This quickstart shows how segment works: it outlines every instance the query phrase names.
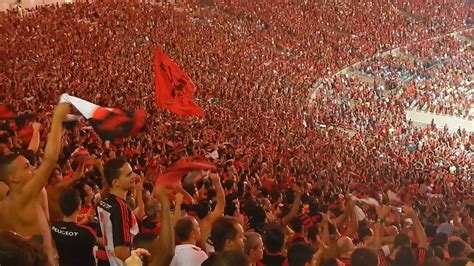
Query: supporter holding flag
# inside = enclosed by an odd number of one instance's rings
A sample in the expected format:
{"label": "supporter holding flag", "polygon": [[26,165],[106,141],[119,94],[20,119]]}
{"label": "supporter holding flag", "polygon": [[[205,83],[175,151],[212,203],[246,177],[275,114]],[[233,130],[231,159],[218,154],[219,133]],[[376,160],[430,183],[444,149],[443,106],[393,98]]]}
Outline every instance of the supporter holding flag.
{"label": "supporter holding flag", "polygon": [[8,217],[8,219],[0,219],[0,230],[13,231],[25,237],[30,237],[36,235],[40,235],[43,240],[43,246],[48,256],[49,264],[54,265],[54,260],[55,252],[52,243],[51,234],[48,223],[47,217],[41,205],[41,194],[46,184],[51,173],[55,167],[60,153],[62,124],[63,121],[70,110],[69,104],[61,103],[55,109],[53,116],[51,128],[45,150],[45,155],[38,169],[35,169],[25,157],[17,153],[11,153],[0,158],[0,179],[7,184],[9,188],[9,193],[7,197],[0,202],[0,217]]}

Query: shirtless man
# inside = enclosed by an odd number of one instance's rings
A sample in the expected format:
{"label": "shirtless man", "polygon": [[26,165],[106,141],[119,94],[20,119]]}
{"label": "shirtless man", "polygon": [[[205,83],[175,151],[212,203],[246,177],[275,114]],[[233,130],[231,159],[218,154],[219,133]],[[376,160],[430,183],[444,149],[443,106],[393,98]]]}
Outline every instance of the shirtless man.
{"label": "shirtless man", "polygon": [[[36,155],[38,151],[40,144],[40,136],[41,124],[34,121],[31,125],[33,132],[29,145],[26,150],[20,150],[20,154],[27,158],[32,165],[36,168]],[[49,209],[46,189],[44,187],[41,192],[41,206],[46,216],[48,221],[50,220],[49,215]],[[0,143],[0,156],[5,155],[12,153],[13,144],[11,139],[5,141]],[[0,182],[0,201],[4,199],[8,194],[9,189],[8,185],[4,182]]]}
{"label": "shirtless man", "polygon": [[41,235],[43,240],[43,246],[48,256],[49,264],[53,266],[57,264],[54,257],[55,251],[53,247],[51,235],[47,218],[41,206],[41,192],[45,186],[51,173],[56,166],[61,147],[62,122],[70,110],[70,106],[65,103],[61,103],[55,109],[52,120],[52,124],[42,162],[38,169],[33,168],[27,159],[23,156],[16,153],[11,153],[0,158],[0,180],[6,183],[9,188],[9,194],[4,200],[0,201],[0,230],[7,230],[12,231],[26,237],[37,235]]}
{"label": "shirtless man", "polygon": [[203,218],[199,220],[199,225],[201,229],[201,246],[206,247],[206,251],[209,252],[213,251],[208,242],[207,241],[211,234],[211,229],[213,224],[219,217],[223,216],[226,203],[224,191],[218,174],[210,173],[210,177],[214,185],[216,192],[216,205],[213,211],[209,213]]}

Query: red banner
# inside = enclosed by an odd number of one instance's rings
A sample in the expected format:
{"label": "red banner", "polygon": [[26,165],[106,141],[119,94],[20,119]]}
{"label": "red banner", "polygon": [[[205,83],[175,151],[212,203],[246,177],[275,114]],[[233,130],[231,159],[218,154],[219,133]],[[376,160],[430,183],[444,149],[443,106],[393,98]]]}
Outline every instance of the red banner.
{"label": "red banner", "polygon": [[193,116],[204,117],[204,110],[193,101],[193,93],[195,92],[196,88],[194,84],[186,73],[162,51],[157,48],[155,52],[155,77],[156,97],[157,105],[161,108],[166,109],[181,116]]}

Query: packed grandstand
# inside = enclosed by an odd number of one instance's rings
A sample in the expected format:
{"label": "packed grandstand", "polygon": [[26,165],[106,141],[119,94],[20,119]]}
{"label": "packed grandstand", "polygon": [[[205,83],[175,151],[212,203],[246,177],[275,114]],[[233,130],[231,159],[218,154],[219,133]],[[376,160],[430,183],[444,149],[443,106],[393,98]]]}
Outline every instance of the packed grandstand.
{"label": "packed grandstand", "polygon": [[[474,31],[474,2],[466,0],[403,0],[335,1],[319,0],[231,1],[227,0],[127,1],[107,0],[11,9],[0,13],[0,242],[0,265],[191,265],[288,266],[371,265],[415,266],[428,265],[474,265],[474,133],[461,127],[453,129],[434,122],[422,125],[406,117],[408,110],[474,123],[473,51]],[[196,85],[191,99],[185,99],[204,110],[204,116],[178,114],[162,108],[159,103],[159,73],[164,61],[157,60],[157,49],[169,56]],[[106,118],[93,115],[94,122],[81,110],[84,101],[109,108]],[[137,115],[120,110],[145,110],[147,115],[137,131],[115,125],[125,119],[134,125]],[[173,87],[173,93],[180,93],[182,88]]]}

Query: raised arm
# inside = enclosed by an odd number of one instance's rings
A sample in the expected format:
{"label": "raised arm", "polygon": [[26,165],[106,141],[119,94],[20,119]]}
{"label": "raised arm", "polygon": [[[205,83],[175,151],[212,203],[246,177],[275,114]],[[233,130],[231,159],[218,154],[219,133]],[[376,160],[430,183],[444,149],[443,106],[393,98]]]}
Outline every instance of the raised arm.
{"label": "raised arm", "polygon": [[211,172],[210,177],[215,187],[216,193],[216,200],[217,202],[214,210],[209,214],[210,220],[211,225],[215,220],[223,215],[226,203],[225,197],[224,190],[221,183],[219,175]]}
{"label": "raised arm", "polygon": [[32,151],[36,154],[39,148],[40,140],[40,136],[41,124],[36,122],[32,123],[33,134],[29,144],[28,149]]}
{"label": "raised arm", "polygon": [[175,197],[175,208],[173,216],[173,224],[177,224],[176,223],[181,217],[181,207],[183,200],[184,195],[178,192]]}
{"label": "raised arm", "polygon": [[61,148],[61,143],[62,123],[65,117],[70,111],[70,105],[66,103],[61,103],[56,106],[53,116],[50,133],[49,133],[44,156],[42,162],[40,166],[35,173],[35,175],[25,186],[23,190],[22,196],[29,198],[33,197],[39,194],[41,190],[46,184],[51,173],[56,166],[59,155]]}
{"label": "raised arm", "polygon": [[194,204],[194,199],[182,186],[178,186],[177,188],[176,186],[176,191],[181,194],[183,195],[183,200],[182,202]]}
{"label": "raised arm", "polygon": [[377,213],[378,219],[376,222],[375,226],[374,239],[372,243],[374,249],[379,250],[382,248],[382,238],[384,234],[384,230],[385,220],[391,212],[392,207],[384,205],[377,209]]}
{"label": "raised arm", "polygon": [[138,219],[141,220],[145,215],[145,206],[143,198],[143,185],[144,177],[140,176],[137,175],[136,179],[135,194],[135,200],[138,208],[138,212],[136,214]]}
{"label": "raised arm", "polygon": [[60,190],[64,190],[70,187],[83,177],[85,167],[83,163],[81,163],[76,170],[73,176],[69,179],[58,184],[57,187]]}
{"label": "raised arm", "polygon": [[314,265],[317,266],[321,266],[323,262],[325,255],[329,250],[329,246],[324,243],[325,242],[319,241],[319,247],[317,251],[314,255]]}
{"label": "raised arm", "polygon": [[154,194],[156,198],[160,201],[161,205],[161,230],[159,238],[155,239],[153,245],[153,249],[154,259],[150,265],[159,266],[168,266],[174,254],[175,243],[173,225],[171,217],[170,202],[167,195],[166,188],[159,186],[155,188]]}
{"label": "raised arm", "polygon": [[450,208],[454,211],[452,211],[452,216],[453,224],[455,228],[459,229],[463,228],[463,225],[460,223],[459,212],[460,207],[456,205],[455,205]]}
{"label": "raised arm", "polygon": [[322,236],[322,243],[323,243],[329,246],[330,244],[329,226],[330,220],[330,216],[329,212],[327,213],[322,214],[322,226],[323,228],[321,236]]}
{"label": "raised arm", "polygon": [[341,227],[348,219],[350,214],[347,210],[346,207],[344,211],[344,212],[333,220],[334,223],[337,228],[341,228]]}
{"label": "raised arm", "polygon": [[347,200],[345,206],[340,206],[343,207],[344,207],[344,212],[333,220],[334,223],[337,228],[339,228],[347,221],[350,216],[350,207],[348,204],[350,199],[347,196]]}
{"label": "raised arm", "polygon": [[295,185],[293,189],[295,192],[295,198],[290,210],[290,211],[286,216],[282,217],[281,222],[282,226],[289,224],[292,219],[295,218],[299,210],[301,203],[301,189]]}
{"label": "raised arm", "polygon": [[350,219],[350,223],[348,228],[345,233],[346,236],[353,237],[354,235],[358,230],[359,225],[358,222],[355,211],[355,204],[352,200],[348,200],[350,201],[346,204],[347,211],[348,209]]}
{"label": "raised arm", "polygon": [[94,165],[99,171],[101,176],[101,180],[102,188],[100,192],[100,194],[101,198],[105,198],[110,192],[110,187],[107,182],[105,178],[103,165],[104,163],[102,159],[96,159],[94,163]]}
{"label": "raised arm", "polygon": [[412,208],[408,206],[403,206],[403,211],[406,213],[407,217],[412,219],[414,227],[415,234],[419,242],[418,247],[421,248],[425,248],[425,250],[428,246],[428,240],[426,236],[425,231],[418,217],[418,216]]}
{"label": "raised arm", "polygon": [[392,208],[392,207],[384,205],[377,209],[378,220],[377,221],[375,227],[374,240],[372,243],[373,247],[377,252],[379,259],[379,265],[383,266],[387,266],[388,264],[385,258],[384,251],[383,253],[382,246],[382,238],[384,234],[384,228],[385,220],[391,212]]}

